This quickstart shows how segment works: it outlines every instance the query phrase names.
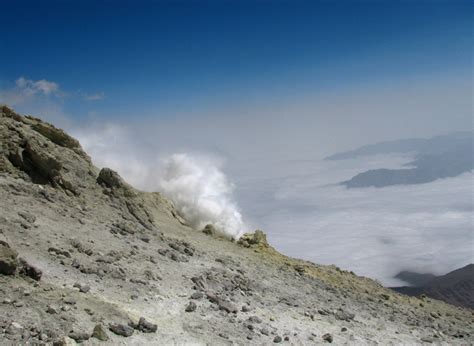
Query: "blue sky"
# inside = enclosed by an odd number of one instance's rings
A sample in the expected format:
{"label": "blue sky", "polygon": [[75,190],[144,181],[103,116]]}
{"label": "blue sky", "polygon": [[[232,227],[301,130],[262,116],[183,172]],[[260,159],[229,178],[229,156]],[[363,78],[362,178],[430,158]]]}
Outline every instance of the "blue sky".
{"label": "blue sky", "polygon": [[[297,97],[313,98],[315,94],[329,90],[386,86],[440,74],[449,77],[470,78],[472,59],[472,2],[466,1],[146,1],[4,1],[2,5],[2,37],[0,41],[0,88],[4,90],[12,87],[20,76],[33,81],[44,80],[57,83],[62,93],[56,95],[56,102],[64,113],[76,119],[90,115],[108,118],[128,117],[131,112],[146,117],[172,117],[178,114],[198,114],[229,107],[255,107]],[[32,111],[24,104],[17,104],[19,110]],[[96,100],[83,100],[95,95]]]}

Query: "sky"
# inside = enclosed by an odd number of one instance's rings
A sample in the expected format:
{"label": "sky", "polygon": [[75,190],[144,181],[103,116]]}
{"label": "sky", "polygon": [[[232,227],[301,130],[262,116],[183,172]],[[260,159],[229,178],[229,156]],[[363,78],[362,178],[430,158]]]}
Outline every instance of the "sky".
{"label": "sky", "polygon": [[[78,137],[97,165],[112,167],[140,189],[165,190],[172,196],[182,195],[182,187],[195,200],[206,194],[204,215],[219,213],[233,215],[227,224],[264,228],[279,249],[286,253],[325,263],[334,263],[389,283],[393,263],[382,258],[404,256],[403,266],[421,270],[449,270],[473,260],[467,255],[472,244],[472,175],[416,188],[394,188],[356,193],[333,187],[319,186],[343,180],[376,164],[371,161],[356,161],[334,166],[320,161],[323,156],[384,140],[431,136],[473,128],[472,105],[472,1],[58,1],[1,1],[2,21],[0,40],[0,101],[23,113],[36,115],[70,131]],[[414,241],[452,246],[464,245],[461,254],[448,254],[443,264],[435,255],[415,263],[410,245]],[[356,250],[364,249],[361,242],[377,238],[376,233],[392,222],[391,238],[405,239],[388,248],[379,245],[374,257],[361,259]],[[192,178],[214,176],[204,184],[189,186],[186,179],[163,179],[170,172],[192,172]],[[398,167],[410,158],[383,158],[375,163]],[[353,256],[340,256],[349,250],[351,234],[361,235]],[[308,239],[324,239],[325,251],[315,251]],[[444,215],[434,219],[440,209],[436,202],[426,204],[426,200],[445,200]],[[438,220],[437,225],[417,230],[420,220]],[[403,196],[410,196],[415,214],[408,213]],[[440,227],[458,234],[450,243]],[[182,208],[202,208],[186,201]],[[330,228],[334,237],[320,235]],[[408,238],[407,229],[420,237]],[[434,240],[426,236],[439,234]]]}

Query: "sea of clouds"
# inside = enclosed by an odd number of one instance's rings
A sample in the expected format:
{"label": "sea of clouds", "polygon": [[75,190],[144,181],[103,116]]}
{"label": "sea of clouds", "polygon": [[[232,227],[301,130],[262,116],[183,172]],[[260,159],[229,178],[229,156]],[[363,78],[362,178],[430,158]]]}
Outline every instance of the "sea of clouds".
{"label": "sea of clouds", "polygon": [[238,199],[244,207],[244,214],[269,233],[270,242],[279,250],[286,254],[325,264],[334,264],[362,275],[377,279],[389,287],[406,284],[392,277],[402,270],[410,270],[422,273],[442,274],[474,262],[473,193],[474,173],[467,173],[454,178],[443,179],[427,184],[373,188],[350,189],[334,184],[367,169],[381,167],[398,168],[412,157],[390,155],[341,161],[306,160],[286,162],[276,162],[268,172],[278,172],[267,176],[253,179],[242,177],[241,182],[237,180],[239,194]]}

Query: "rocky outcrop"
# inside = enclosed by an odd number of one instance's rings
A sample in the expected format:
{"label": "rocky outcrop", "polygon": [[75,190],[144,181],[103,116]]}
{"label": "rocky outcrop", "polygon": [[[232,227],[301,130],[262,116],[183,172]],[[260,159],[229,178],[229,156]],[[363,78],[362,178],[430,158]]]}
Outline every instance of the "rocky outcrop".
{"label": "rocky outcrop", "polygon": [[268,248],[269,246],[268,242],[267,241],[266,235],[263,231],[259,230],[257,230],[253,233],[246,233],[242,235],[239,239],[237,243],[242,246],[247,248],[251,247],[262,248]]}
{"label": "rocky outcrop", "polygon": [[61,188],[75,195],[79,194],[84,185],[85,180],[93,174],[91,161],[82,149],[77,141],[60,130],[33,117],[22,117],[16,114],[7,107],[3,106],[0,109],[0,164],[0,172],[7,172],[27,179],[34,183]]}

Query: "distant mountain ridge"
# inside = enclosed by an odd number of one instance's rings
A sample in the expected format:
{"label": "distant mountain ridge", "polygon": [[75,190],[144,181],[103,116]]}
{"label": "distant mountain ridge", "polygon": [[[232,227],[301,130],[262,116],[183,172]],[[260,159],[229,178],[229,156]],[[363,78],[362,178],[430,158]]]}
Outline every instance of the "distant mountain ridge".
{"label": "distant mountain ridge", "polygon": [[383,168],[370,170],[360,173],[348,180],[340,183],[349,188],[376,187],[382,187],[394,185],[406,185],[428,183],[443,178],[454,177],[474,169],[473,148],[473,133],[465,131],[442,136],[438,136],[428,139],[410,139],[386,142],[369,145],[350,151],[335,154],[326,158],[326,160],[342,160],[379,154],[400,153],[414,153],[416,159],[406,164],[407,168],[399,169],[387,169]]}
{"label": "distant mountain ridge", "polygon": [[454,305],[466,307],[474,309],[474,264],[470,264],[462,268],[453,271],[441,276],[436,276],[432,274],[420,274],[412,272],[402,272],[394,276],[403,280],[415,286],[394,287],[392,289],[400,293],[412,296],[417,296],[424,294],[430,297],[441,300]]}
{"label": "distant mountain ridge", "polygon": [[325,160],[343,160],[366,156],[381,154],[404,153],[408,153],[431,154],[440,153],[451,150],[459,145],[463,145],[466,141],[470,141],[472,146],[473,135],[473,131],[460,131],[449,134],[436,136],[431,138],[413,138],[389,141],[380,142],[363,146],[353,150],[337,153],[326,157]]}

